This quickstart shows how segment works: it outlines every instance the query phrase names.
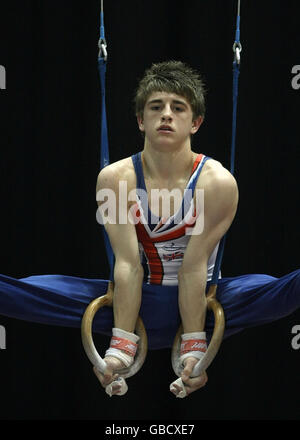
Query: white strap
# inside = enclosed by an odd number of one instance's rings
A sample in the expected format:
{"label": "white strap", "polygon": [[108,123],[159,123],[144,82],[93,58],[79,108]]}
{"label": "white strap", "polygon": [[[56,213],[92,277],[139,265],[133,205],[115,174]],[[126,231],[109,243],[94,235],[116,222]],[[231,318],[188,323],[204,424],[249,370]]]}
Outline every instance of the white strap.
{"label": "white strap", "polygon": [[[187,341],[193,339],[198,339],[207,341],[206,340],[206,332],[192,332],[190,333],[186,333],[181,335],[181,340],[183,341]],[[198,351],[190,351],[180,356],[179,361],[182,366],[184,366],[184,360],[189,357],[194,357],[198,359],[202,359],[205,354],[205,353],[202,352],[197,350]]]}
{"label": "white strap", "polygon": [[[124,351],[114,347],[111,347],[107,350],[106,351],[105,356],[113,356],[122,361],[127,369],[129,367],[133,364],[134,360],[135,359],[131,356],[125,353]],[[112,331],[112,335],[116,337],[123,338],[127,339],[137,344],[140,338],[137,335],[118,328],[113,328]]]}
{"label": "white strap", "polygon": [[107,394],[111,397],[112,397],[112,389],[114,385],[121,385],[121,390],[116,394],[114,395],[119,396],[121,396],[127,393],[128,387],[123,377],[118,377],[117,379],[108,385],[106,386],[105,390]]}
{"label": "white strap", "polygon": [[194,357],[200,360],[201,359],[204,357],[205,353],[197,351],[191,351],[181,356],[180,357],[179,361],[183,368],[184,366],[184,362],[186,358],[190,357]]}
{"label": "white strap", "polygon": [[128,339],[133,342],[136,343],[139,341],[140,337],[134,333],[128,332],[122,329],[117,328],[113,328],[112,331],[112,335],[118,337]]}
{"label": "white strap", "polygon": [[116,348],[109,348],[105,353],[105,357],[110,356],[112,356],[122,361],[124,365],[126,368],[130,367],[133,363],[134,362],[134,358],[131,356],[122,351]]}
{"label": "white strap", "polygon": [[176,396],[176,398],[183,398],[187,396],[186,388],[185,387],[183,382],[181,378],[176,379],[178,380],[173,381],[170,385],[170,391],[177,391],[176,387],[174,387],[174,383],[175,384],[181,387],[182,389]]}

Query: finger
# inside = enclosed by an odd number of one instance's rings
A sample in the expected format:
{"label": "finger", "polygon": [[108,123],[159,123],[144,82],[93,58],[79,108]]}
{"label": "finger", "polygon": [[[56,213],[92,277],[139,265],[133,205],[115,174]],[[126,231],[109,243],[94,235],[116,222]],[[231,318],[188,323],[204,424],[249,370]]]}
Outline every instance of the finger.
{"label": "finger", "polygon": [[103,387],[105,387],[113,380],[112,373],[106,373],[105,375],[100,372],[96,367],[93,367],[93,370],[98,379]]}
{"label": "finger", "polygon": [[190,357],[186,359],[184,364],[184,368],[181,374],[182,380],[184,381],[188,379],[192,373],[194,367],[198,361],[198,359],[194,357]]}
{"label": "finger", "polygon": [[111,397],[112,395],[116,395],[121,396],[127,393],[128,387],[124,378],[120,377],[117,381],[118,382],[113,382],[106,387],[105,390],[107,394]]}
{"label": "finger", "polygon": [[97,377],[100,381],[103,380],[103,375],[94,365],[93,367],[93,371]]}
{"label": "finger", "polygon": [[181,378],[178,379],[170,384],[170,390],[176,397],[183,398],[187,395],[186,390]]}
{"label": "finger", "polygon": [[121,386],[117,384],[113,384],[115,385],[112,385],[112,393],[113,395],[117,394],[121,392]]}
{"label": "finger", "polygon": [[199,376],[190,378],[189,379],[185,381],[185,385],[192,387],[200,385],[202,386],[203,383],[206,383],[207,379],[207,377],[204,373]]}
{"label": "finger", "polygon": [[208,380],[207,375],[205,374],[202,375],[192,379],[189,379],[188,384],[185,384],[185,386],[187,394],[188,395],[197,390],[205,386]]}
{"label": "finger", "polygon": [[112,368],[108,367],[103,375],[105,383],[107,384],[113,381],[114,374]]}
{"label": "finger", "polygon": [[192,365],[189,363],[187,363],[187,364],[184,368],[181,374],[181,379],[182,377],[183,382],[187,382],[189,380],[190,376],[192,373],[194,365]]}
{"label": "finger", "polygon": [[182,387],[178,386],[177,384],[173,384],[173,386],[171,390],[172,393],[176,395],[180,392],[182,391]]}

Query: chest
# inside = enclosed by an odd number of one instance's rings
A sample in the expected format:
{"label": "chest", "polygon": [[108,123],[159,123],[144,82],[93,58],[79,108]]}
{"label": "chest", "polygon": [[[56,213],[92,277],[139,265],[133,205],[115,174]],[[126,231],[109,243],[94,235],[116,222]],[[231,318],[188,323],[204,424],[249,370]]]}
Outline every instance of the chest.
{"label": "chest", "polygon": [[180,208],[182,204],[185,191],[188,183],[188,179],[178,179],[174,181],[170,182],[162,182],[156,181],[149,179],[145,179],[146,190],[146,194],[148,205],[150,210],[155,216],[160,217],[168,218],[176,213]]}

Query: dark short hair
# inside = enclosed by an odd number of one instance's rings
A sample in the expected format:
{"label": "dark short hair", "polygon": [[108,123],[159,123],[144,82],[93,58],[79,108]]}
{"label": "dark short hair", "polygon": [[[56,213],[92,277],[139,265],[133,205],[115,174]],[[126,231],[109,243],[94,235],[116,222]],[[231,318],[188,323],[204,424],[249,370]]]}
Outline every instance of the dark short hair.
{"label": "dark short hair", "polygon": [[148,98],[154,92],[162,92],[173,93],[185,97],[191,106],[193,113],[193,119],[195,119],[199,116],[205,117],[205,85],[200,73],[181,61],[170,60],[165,62],[155,63],[145,71],[143,78],[139,82],[134,99],[136,115],[143,115],[144,108]]}

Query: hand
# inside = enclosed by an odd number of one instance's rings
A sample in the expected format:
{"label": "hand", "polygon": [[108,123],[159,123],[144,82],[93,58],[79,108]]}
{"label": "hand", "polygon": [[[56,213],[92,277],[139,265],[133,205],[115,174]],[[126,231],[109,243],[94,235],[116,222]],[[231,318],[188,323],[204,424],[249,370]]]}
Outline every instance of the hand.
{"label": "hand", "polygon": [[[124,368],[125,366],[122,361],[112,356],[108,356],[104,358],[104,362],[107,364],[107,368],[105,374],[103,374],[98,370],[94,367],[93,366],[93,370],[95,374],[99,380],[102,386],[105,388],[112,382],[116,380],[119,376],[115,371]],[[118,384],[114,384],[112,388],[112,395],[117,394],[120,392],[121,388],[122,387]]]}
{"label": "hand", "polygon": [[[181,378],[185,385],[186,393],[188,395],[197,390],[203,387],[207,383],[208,379],[207,373],[204,372],[199,376],[191,378],[190,377],[194,367],[197,363],[200,360],[194,357],[188,357],[184,362],[184,368],[181,374]],[[174,388],[171,392],[176,396],[183,389],[179,385],[173,384]]]}

